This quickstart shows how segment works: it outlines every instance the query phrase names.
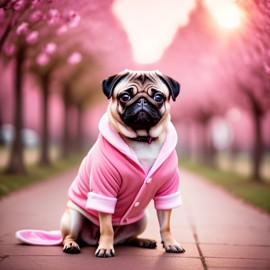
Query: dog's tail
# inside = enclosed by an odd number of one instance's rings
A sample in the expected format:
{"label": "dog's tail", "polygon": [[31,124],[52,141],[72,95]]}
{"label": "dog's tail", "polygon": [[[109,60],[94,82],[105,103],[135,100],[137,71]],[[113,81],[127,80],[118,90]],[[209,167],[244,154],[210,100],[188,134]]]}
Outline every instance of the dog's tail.
{"label": "dog's tail", "polygon": [[25,244],[34,245],[53,246],[61,244],[63,240],[62,237],[61,232],[60,230],[50,231],[28,229],[24,230],[21,230],[17,231],[15,235],[16,239]]}

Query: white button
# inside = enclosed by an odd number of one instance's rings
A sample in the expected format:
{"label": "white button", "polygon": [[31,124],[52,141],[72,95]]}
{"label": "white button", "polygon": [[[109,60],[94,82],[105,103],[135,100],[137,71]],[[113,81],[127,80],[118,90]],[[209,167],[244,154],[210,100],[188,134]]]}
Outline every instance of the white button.
{"label": "white button", "polygon": [[134,207],[138,207],[140,204],[140,202],[136,202],[134,205]]}
{"label": "white button", "polygon": [[152,178],[148,178],[146,181],[146,183],[151,183],[152,182]]}

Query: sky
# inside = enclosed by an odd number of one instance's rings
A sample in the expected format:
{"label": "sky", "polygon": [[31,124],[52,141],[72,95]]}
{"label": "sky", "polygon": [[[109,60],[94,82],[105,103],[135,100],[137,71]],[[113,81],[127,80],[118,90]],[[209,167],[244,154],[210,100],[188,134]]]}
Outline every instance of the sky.
{"label": "sky", "polygon": [[[189,14],[196,6],[196,0],[166,0],[161,1],[151,0],[115,0],[112,9],[114,14],[118,18],[126,32],[132,47],[133,55],[135,62],[143,64],[153,63],[159,60],[162,56],[164,51],[172,42],[179,28],[187,25],[189,21]],[[233,0],[203,0],[203,3],[221,26],[225,28],[235,28],[239,26],[243,15]]]}

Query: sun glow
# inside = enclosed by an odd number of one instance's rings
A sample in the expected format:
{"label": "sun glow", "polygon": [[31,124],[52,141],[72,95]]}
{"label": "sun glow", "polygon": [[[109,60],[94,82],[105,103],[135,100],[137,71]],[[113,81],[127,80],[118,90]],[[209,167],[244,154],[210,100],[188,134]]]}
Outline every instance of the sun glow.
{"label": "sun glow", "polygon": [[227,29],[231,29],[236,28],[240,26],[242,21],[243,13],[241,10],[234,1],[230,0],[204,0],[204,3],[207,8],[217,21],[220,26]]}
{"label": "sun glow", "polygon": [[165,49],[170,45],[173,40],[178,28],[187,24],[189,20],[189,13],[195,6],[196,0],[168,0],[164,1],[148,0],[115,0],[113,7],[113,11],[121,23],[127,34],[133,50],[134,60],[138,63],[147,64],[156,62],[160,59]]}

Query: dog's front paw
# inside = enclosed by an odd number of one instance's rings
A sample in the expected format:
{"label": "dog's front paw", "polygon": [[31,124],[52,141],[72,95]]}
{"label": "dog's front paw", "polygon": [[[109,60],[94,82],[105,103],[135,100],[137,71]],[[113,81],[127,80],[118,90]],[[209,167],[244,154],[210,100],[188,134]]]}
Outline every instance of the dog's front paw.
{"label": "dog's front paw", "polygon": [[99,258],[108,258],[113,257],[115,256],[115,252],[113,248],[112,249],[98,248],[97,249],[95,253],[95,256]]}
{"label": "dog's front paw", "polygon": [[185,251],[185,249],[178,243],[171,243],[163,241],[161,242],[163,246],[163,247],[167,253],[184,253]]}
{"label": "dog's front paw", "polygon": [[66,243],[65,242],[63,249],[64,252],[70,254],[76,254],[80,253],[80,248],[78,244],[74,241],[70,241]]}

